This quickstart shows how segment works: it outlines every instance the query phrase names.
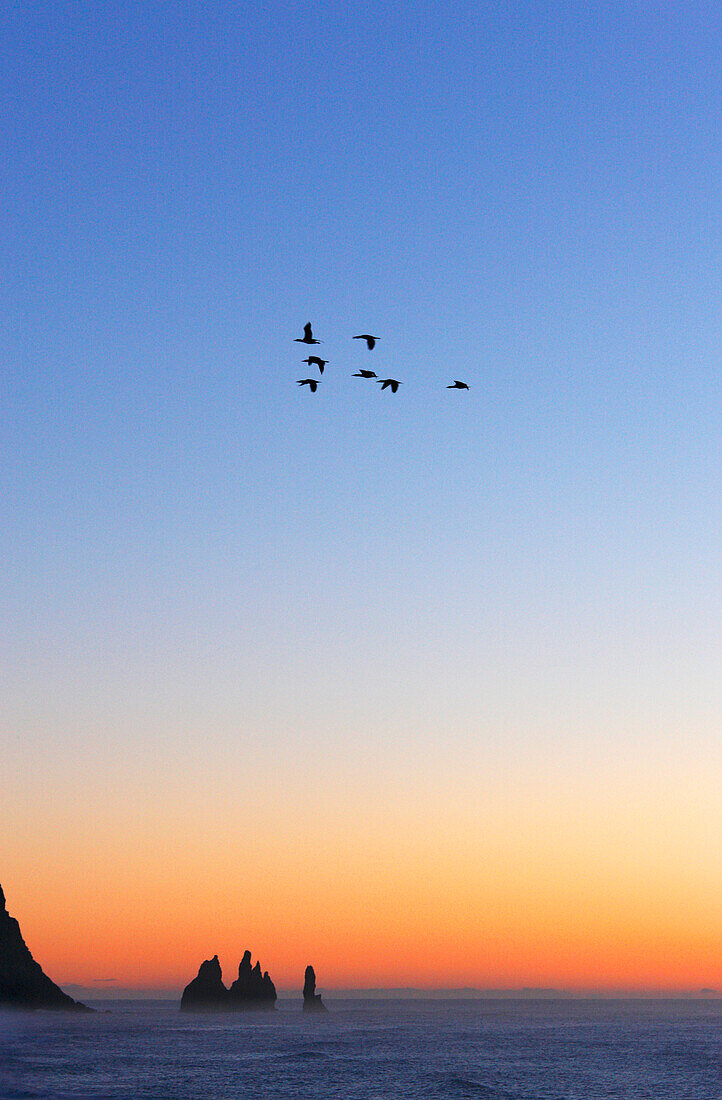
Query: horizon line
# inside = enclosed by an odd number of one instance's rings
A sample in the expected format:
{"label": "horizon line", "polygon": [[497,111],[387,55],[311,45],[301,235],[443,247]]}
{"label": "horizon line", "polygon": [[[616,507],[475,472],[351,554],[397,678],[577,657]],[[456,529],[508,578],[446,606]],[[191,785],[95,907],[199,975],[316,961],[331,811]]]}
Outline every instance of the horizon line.
{"label": "horizon line", "polygon": [[[352,999],[412,997],[416,999],[468,998],[493,999],[665,999],[722,999],[722,990],[711,987],[675,988],[665,987],[634,988],[624,987],[436,987],[414,986],[364,987],[339,987],[323,986],[323,996]],[[129,1000],[162,1000],[179,999],[182,993],[181,987],[150,987],[112,986],[109,982],[101,988],[69,982],[62,984],[61,988],[100,1000],[118,999]],[[293,987],[278,988],[278,998],[286,1000],[302,997],[302,989]]]}

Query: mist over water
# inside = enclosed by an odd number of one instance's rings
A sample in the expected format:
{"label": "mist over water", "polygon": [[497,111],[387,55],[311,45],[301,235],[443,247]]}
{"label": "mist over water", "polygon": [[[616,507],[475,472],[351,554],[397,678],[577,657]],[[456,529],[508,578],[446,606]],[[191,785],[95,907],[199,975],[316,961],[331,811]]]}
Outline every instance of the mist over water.
{"label": "mist over water", "polygon": [[469,1097],[499,1100],[719,1100],[722,1095],[722,1000],[367,1000],[330,1000],[327,1017],[303,1017],[298,1000],[279,1002],[279,1011],[265,1016],[181,1015],[173,1002],[96,1002],[96,1007],[111,1010],[83,1018],[47,1013],[27,1015],[0,1014],[0,1095],[7,1100],[152,1097],[179,1100],[221,1100],[243,1096],[280,1099],[340,1096],[352,1100]]}

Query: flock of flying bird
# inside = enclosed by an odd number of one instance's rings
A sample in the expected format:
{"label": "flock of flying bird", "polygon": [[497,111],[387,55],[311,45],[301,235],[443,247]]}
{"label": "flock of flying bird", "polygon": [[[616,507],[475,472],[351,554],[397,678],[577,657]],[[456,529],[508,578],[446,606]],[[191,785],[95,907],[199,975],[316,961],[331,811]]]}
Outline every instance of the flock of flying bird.
{"label": "flock of flying bird", "polygon": [[[374,371],[361,369],[352,376],[354,377],[377,380],[383,390],[390,387],[392,393],[396,393],[401,382],[393,378],[379,378]],[[308,345],[316,345],[322,342],[313,337],[311,321],[304,325],[304,336],[296,338],[294,342],[298,342]],[[316,355],[310,355],[303,361],[310,366],[316,366],[321,374],[329,361]],[[353,337],[355,339],[364,340],[369,351],[373,350],[379,337],[368,334],[361,334]],[[316,392],[320,379],[314,378],[297,379],[297,384],[310,387],[311,392]],[[469,386],[463,381],[455,380],[453,384],[445,387],[460,390],[468,390]]]}

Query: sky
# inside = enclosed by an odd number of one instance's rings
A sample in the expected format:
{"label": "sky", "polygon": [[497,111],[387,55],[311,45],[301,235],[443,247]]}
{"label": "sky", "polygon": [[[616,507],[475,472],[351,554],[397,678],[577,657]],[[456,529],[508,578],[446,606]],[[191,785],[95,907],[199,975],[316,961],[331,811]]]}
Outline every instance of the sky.
{"label": "sky", "polygon": [[[299,987],[311,961],[321,989],[382,986],[676,990],[722,987],[722,789],[720,334],[722,267],[720,6],[701,2],[277,3],[22,3],[3,8],[0,112],[3,286],[0,290],[0,614],[3,618],[0,767],[4,827],[0,880],[33,954],[57,982],[180,990],[216,952],[229,982],[247,946],[281,987]],[[329,363],[315,395],[295,382],[312,372],[296,339],[309,319]],[[402,380],[397,394],[352,376],[360,367]],[[372,353],[352,336],[367,331],[380,337]]]}

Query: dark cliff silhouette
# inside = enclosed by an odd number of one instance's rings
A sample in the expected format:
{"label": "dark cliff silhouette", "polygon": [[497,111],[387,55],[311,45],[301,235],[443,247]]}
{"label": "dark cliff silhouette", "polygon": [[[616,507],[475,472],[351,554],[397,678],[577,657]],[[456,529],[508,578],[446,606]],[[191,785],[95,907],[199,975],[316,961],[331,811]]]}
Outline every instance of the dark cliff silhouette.
{"label": "dark cliff silhouette", "polygon": [[217,955],[201,964],[197,977],[187,985],[182,994],[180,1007],[182,1011],[230,1011],[255,1009],[274,1010],[277,997],[275,987],[267,971],[262,973],[259,961],[252,968],[250,951],[246,950],[239,966],[238,977],[227,990],[223,983],[221,968]]}
{"label": "dark cliff silhouette", "polygon": [[322,1001],[321,995],[315,992],[316,986],[315,973],[313,968],[310,964],[305,971],[305,976],[303,992],[303,1012],[326,1012],[327,1010]]}
{"label": "dark cliff silhouette", "polygon": [[0,886],[0,1007],[10,1006],[26,1009],[47,1009],[92,1012],[93,1010],[64,993],[44,972],[40,966],[33,958],[22,937],[18,921],[10,916],[7,910],[4,894]]}

